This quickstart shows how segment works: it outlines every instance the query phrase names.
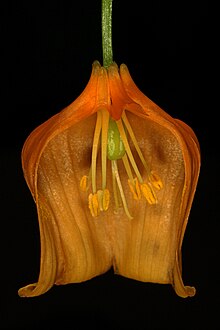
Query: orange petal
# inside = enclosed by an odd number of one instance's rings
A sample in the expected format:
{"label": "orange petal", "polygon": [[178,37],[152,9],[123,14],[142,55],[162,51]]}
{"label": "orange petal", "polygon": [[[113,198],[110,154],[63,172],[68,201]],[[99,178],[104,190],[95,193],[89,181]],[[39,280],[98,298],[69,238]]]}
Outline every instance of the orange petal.
{"label": "orange petal", "polygon": [[194,134],[189,135],[189,129],[185,136],[182,130],[177,129],[173,124],[168,122],[163,126],[155,121],[151,120],[144,120],[133,114],[126,113],[135,131],[135,135],[140,145],[143,140],[147,148],[142,149],[146,159],[151,159],[150,165],[158,172],[163,183],[163,188],[158,193],[158,203],[152,207],[147,204],[138,204],[138,207],[129,200],[129,207],[134,219],[130,222],[126,221],[121,222],[114,221],[115,226],[114,251],[115,251],[114,266],[118,274],[145,282],[166,283],[172,284],[177,294],[183,297],[190,296],[195,294],[195,289],[184,285],[181,276],[181,246],[198,178],[200,162],[200,157],[196,142],[193,138]]}
{"label": "orange petal", "polygon": [[121,118],[122,111],[124,110],[126,104],[134,103],[133,102],[129,97],[125,91],[119,74],[118,67],[116,63],[113,63],[108,69],[108,75],[110,91],[112,104],[111,103],[110,114],[113,119],[117,120]]}
{"label": "orange petal", "polygon": [[88,166],[89,160],[85,158],[92,145],[92,137],[95,115],[94,115],[66,129],[58,134],[49,141],[42,152],[39,160],[36,180],[38,217],[40,229],[41,249],[41,261],[39,278],[37,283],[29,285],[19,290],[19,295],[28,297],[40,295],[50,289],[51,285],[58,284],[74,283],[87,280],[102,273],[107,271],[111,266],[112,262],[112,256],[106,222],[95,221],[91,216],[85,200],[84,193],[80,191],[80,187],[79,183],[83,172]]}

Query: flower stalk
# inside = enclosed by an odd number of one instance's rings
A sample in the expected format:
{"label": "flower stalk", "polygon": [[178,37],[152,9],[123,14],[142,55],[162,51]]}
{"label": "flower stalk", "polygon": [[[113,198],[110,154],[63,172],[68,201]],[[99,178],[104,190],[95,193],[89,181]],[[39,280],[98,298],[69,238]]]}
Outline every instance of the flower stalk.
{"label": "flower stalk", "polygon": [[102,0],[102,43],[103,61],[103,65],[106,69],[107,68],[112,64],[113,60],[112,40],[112,0]]}

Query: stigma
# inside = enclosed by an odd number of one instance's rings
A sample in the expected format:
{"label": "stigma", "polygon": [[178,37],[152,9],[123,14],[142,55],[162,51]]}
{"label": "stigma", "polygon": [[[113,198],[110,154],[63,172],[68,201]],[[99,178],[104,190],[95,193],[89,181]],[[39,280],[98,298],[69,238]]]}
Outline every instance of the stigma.
{"label": "stigma", "polygon": [[[80,189],[84,192],[88,194],[88,207],[93,218],[99,216],[100,212],[106,212],[110,207],[114,207],[114,212],[118,213],[119,209],[123,208],[125,213],[130,220],[134,216],[130,213],[124,188],[122,182],[118,164],[119,162],[123,163],[124,170],[127,176],[127,185],[134,200],[138,201],[144,199],[150,205],[154,205],[158,203],[157,195],[155,191],[162,189],[163,184],[158,174],[150,168],[142,153],[132,128],[126,115],[125,111],[123,111],[120,119],[116,120],[112,119],[109,113],[106,109],[98,109],[94,133],[91,156],[91,164],[89,172],[82,177],[80,183]],[[128,137],[129,137],[143,166],[146,173],[144,181],[134,157],[130,146]],[[101,164],[101,186],[97,188],[97,164],[99,153]],[[107,176],[107,162],[110,162],[111,172],[111,177]],[[113,196],[113,202],[110,194],[111,189]]]}

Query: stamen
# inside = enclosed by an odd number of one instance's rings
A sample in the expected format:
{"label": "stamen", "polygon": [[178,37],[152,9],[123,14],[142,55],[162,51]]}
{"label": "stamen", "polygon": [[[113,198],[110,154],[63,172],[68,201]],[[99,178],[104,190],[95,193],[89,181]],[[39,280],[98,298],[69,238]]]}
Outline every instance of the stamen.
{"label": "stamen", "polygon": [[80,183],[80,189],[84,192],[86,192],[88,188],[88,176],[85,175],[81,178]]}
{"label": "stamen", "polygon": [[129,219],[133,219],[133,218],[129,212],[126,200],[123,189],[120,178],[117,165],[117,160],[113,160],[111,161],[112,167],[112,172],[115,177],[116,181],[118,185],[119,190],[122,201],[123,206],[126,214],[129,218]]}
{"label": "stamen", "polygon": [[88,199],[89,208],[92,216],[95,217],[99,215],[99,210],[100,212],[98,198],[97,193],[94,194],[90,193]]}
{"label": "stamen", "polygon": [[109,207],[110,197],[110,193],[108,189],[104,189],[103,193],[103,197],[102,204],[103,204],[102,206],[104,211],[106,211]]}
{"label": "stamen", "polygon": [[98,202],[99,206],[99,210],[102,211],[106,211],[108,209],[110,200],[110,194],[108,189],[104,189],[106,190],[98,190],[97,193]]}
{"label": "stamen", "polygon": [[92,190],[94,194],[96,191],[96,167],[97,155],[99,143],[101,129],[102,123],[102,115],[100,111],[98,111],[97,114],[96,126],[95,129],[93,142],[92,155],[91,173],[92,179]]}
{"label": "stamen", "polygon": [[129,179],[128,181],[129,187],[132,193],[135,200],[140,200],[141,198],[141,192],[140,185],[137,179],[136,177],[133,181],[132,183]]}
{"label": "stamen", "polygon": [[118,212],[119,206],[119,199],[117,187],[116,176],[114,170],[113,172],[113,167],[112,170],[112,176],[113,192],[115,204],[116,212]]}
{"label": "stamen", "polygon": [[106,187],[106,171],[107,153],[107,147],[108,133],[109,117],[109,113],[107,110],[103,109],[102,111],[101,109],[102,117],[102,137],[101,150],[102,168],[102,189],[104,190]]}
{"label": "stamen", "polygon": [[145,183],[144,183],[140,185],[141,189],[142,192],[144,196],[148,202],[148,203],[152,205],[152,204],[156,204],[157,202],[157,198],[154,191],[153,190],[150,186],[149,184]]}
{"label": "stamen", "polygon": [[143,183],[143,180],[138,168],[135,161],[129,145],[125,131],[122,122],[120,118],[117,122],[117,124],[121,137],[123,141],[126,152],[133,168],[135,173],[136,173],[138,179],[140,183]]}
{"label": "stamen", "polygon": [[[92,184],[92,193],[89,194],[88,199],[89,208],[92,216],[95,217],[99,215],[100,211],[105,211],[109,208],[110,195],[109,191],[106,187],[106,172],[107,150],[108,124],[109,120],[109,115],[108,111],[104,109],[100,109],[97,113],[97,117],[94,135],[93,139],[92,156],[91,167],[89,177],[85,175],[82,178],[80,182],[80,187],[82,191],[86,191],[88,188],[88,182],[91,177]],[[98,151],[100,143],[100,134],[102,138],[101,141],[101,150],[102,184],[102,190],[96,191],[96,171],[97,159]]]}
{"label": "stamen", "polygon": [[103,211],[103,206],[102,208],[103,202],[102,203],[103,199],[103,191],[102,190],[98,190],[97,193],[98,203],[100,212],[101,211]]}
{"label": "stamen", "polygon": [[150,181],[155,188],[159,190],[163,188],[163,184],[159,176],[153,171],[151,171],[149,178]]}
{"label": "stamen", "polygon": [[160,178],[154,171],[150,171],[150,168],[147,164],[139,146],[133,131],[131,126],[127,118],[125,111],[124,111],[122,115],[122,119],[129,134],[136,150],[142,162],[144,167],[147,172],[149,180],[155,188],[159,190],[162,189],[163,185],[163,184]]}
{"label": "stamen", "polygon": [[136,150],[147,172],[148,175],[150,173],[150,169],[146,162],[139,146],[133,131],[131,126],[124,111],[122,115],[122,118],[128,132],[130,136]]}
{"label": "stamen", "polygon": [[126,170],[128,176],[131,183],[133,184],[133,177],[130,165],[128,159],[127,154],[125,154],[122,158],[124,166]]}

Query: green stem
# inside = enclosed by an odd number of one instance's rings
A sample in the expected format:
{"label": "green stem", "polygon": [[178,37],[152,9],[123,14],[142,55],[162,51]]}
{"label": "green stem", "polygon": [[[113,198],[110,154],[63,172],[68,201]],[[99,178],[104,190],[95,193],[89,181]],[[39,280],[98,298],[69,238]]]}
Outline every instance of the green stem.
{"label": "green stem", "polygon": [[113,60],[112,41],[112,0],[102,0],[102,42],[103,62],[103,66],[107,69],[111,63],[112,65]]}

